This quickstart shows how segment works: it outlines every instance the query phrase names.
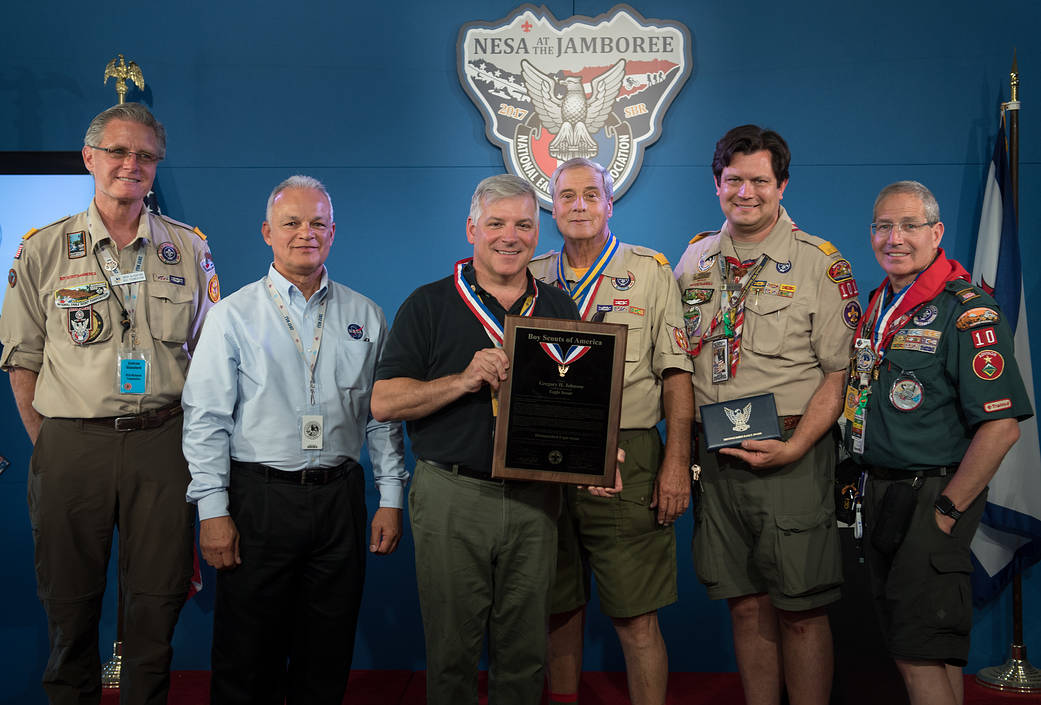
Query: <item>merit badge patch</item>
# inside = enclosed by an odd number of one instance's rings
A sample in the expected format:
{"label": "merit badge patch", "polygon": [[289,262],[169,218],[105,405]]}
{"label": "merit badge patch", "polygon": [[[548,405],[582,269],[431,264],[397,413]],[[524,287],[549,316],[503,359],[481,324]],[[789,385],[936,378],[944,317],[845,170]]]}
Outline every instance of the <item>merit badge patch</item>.
{"label": "merit badge patch", "polygon": [[973,359],[972,364],[973,370],[977,377],[989,381],[997,379],[1002,375],[1004,368],[1004,361],[1003,357],[999,352],[990,349],[980,351]]}
{"label": "merit badge patch", "polygon": [[67,254],[68,259],[74,259],[86,257],[85,231],[78,231],[80,232],[68,233],[65,235]]}
{"label": "merit badge patch", "polygon": [[956,325],[957,329],[963,331],[983,325],[995,324],[999,321],[1000,316],[996,310],[986,307],[977,307],[969,310],[960,315],[956,321]]}
{"label": "merit badge patch", "polygon": [[1008,398],[996,400],[983,404],[984,411],[990,413],[1011,408],[1012,404],[1011,400]]}
{"label": "merit badge patch", "polygon": [[169,242],[161,243],[157,246],[157,255],[160,261],[168,265],[178,264],[181,260],[181,256],[179,251],[176,246]]}
{"label": "merit badge patch", "polygon": [[850,329],[855,329],[861,317],[861,308],[859,302],[855,300],[852,300],[847,303],[843,310],[843,321]]}
{"label": "merit badge patch", "polygon": [[13,288],[16,284],[17,280],[17,274],[14,268],[11,268],[9,271],[8,278],[9,286]]}
{"label": "merit badge patch", "polygon": [[704,288],[690,287],[683,292],[682,299],[683,303],[689,305],[699,305],[711,301],[714,289],[708,288]]}
{"label": "merit badge patch", "polygon": [[935,320],[938,315],[938,309],[934,304],[930,304],[922,308],[914,317],[912,322],[916,325],[923,326],[928,325]]}
{"label": "merit badge patch", "polygon": [[208,282],[207,288],[208,296],[212,303],[217,303],[220,299],[220,286],[217,274],[213,274]]}
{"label": "merit badge patch", "polygon": [[531,182],[543,207],[550,209],[549,178],[560,163],[576,157],[586,157],[604,165],[615,180],[615,201],[630,188],[641,168],[644,149],[660,137],[663,116],[691,73],[691,38],[686,26],[674,20],[647,20],[623,4],[596,18],[573,16],[559,22],[547,9],[524,5],[505,18],[491,22],[475,21],[462,25],[457,40],[457,68],[460,84],[484,117],[486,138],[501,149],[507,170]]}
{"label": "merit badge patch", "polygon": [[351,338],[358,340],[362,338],[363,334],[363,328],[360,324],[353,323],[347,326],[347,331]]}
{"label": "merit badge patch", "polygon": [[923,390],[921,385],[916,379],[908,377],[902,377],[894,382],[889,393],[889,397],[891,402],[894,407],[903,411],[910,411],[916,409],[921,405],[923,397]]}
{"label": "merit badge patch", "polygon": [[852,279],[852,270],[850,262],[844,258],[836,261],[828,268],[827,273],[832,282],[838,283]]}
{"label": "merit badge patch", "polygon": [[612,279],[612,285],[618,290],[623,291],[632,288],[635,283],[635,276],[631,271],[627,271],[627,277],[617,277]]}
{"label": "merit badge patch", "polygon": [[86,307],[107,299],[109,295],[109,289],[107,283],[101,282],[92,282],[64,287],[55,291],[54,296],[55,305],[59,308],[68,309]]}
{"label": "merit badge patch", "polygon": [[783,263],[778,262],[775,266],[777,273],[784,274],[790,271],[792,266],[790,260]]}
{"label": "merit badge patch", "polygon": [[97,339],[104,327],[102,317],[90,306],[85,307],[68,309],[68,330],[74,343],[78,345],[82,345],[92,342]]}

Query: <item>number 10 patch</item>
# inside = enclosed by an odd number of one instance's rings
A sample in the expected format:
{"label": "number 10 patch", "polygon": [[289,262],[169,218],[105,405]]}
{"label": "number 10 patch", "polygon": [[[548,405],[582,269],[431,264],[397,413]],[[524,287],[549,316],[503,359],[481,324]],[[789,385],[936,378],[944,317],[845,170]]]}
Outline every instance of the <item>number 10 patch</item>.
{"label": "number 10 patch", "polygon": [[987,346],[994,345],[997,341],[995,332],[993,327],[988,327],[972,331],[971,334],[973,342],[975,348],[982,348]]}

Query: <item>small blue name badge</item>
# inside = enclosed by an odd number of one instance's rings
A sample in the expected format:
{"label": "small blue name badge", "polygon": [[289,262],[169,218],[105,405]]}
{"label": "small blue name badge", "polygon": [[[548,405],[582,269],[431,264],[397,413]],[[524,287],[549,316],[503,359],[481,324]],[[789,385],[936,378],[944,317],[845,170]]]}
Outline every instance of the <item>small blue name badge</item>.
{"label": "small blue name badge", "polygon": [[147,370],[147,361],[142,359],[124,359],[120,359],[120,391],[125,394],[146,394]]}

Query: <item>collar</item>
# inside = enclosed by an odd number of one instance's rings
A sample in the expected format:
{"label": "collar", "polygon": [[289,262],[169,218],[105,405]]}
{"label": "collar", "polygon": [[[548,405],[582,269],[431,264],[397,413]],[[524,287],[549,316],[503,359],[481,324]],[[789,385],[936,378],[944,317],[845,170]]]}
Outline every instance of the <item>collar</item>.
{"label": "collar", "polygon": [[[95,246],[106,241],[114,242],[109,234],[95,202],[92,197],[87,213],[88,217],[88,236],[91,240],[91,247]],[[139,240],[149,244],[152,240],[151,213],[144,204],[139,219],[137,235],[129,244],[135,246]]]}
{"label": "collar", "polygon": [[[764,239],[754,246],[758,254],[764,253],[773,261],[779,263],[789,262],[793,241],[792,233],[798,229],[788,215],[784,207],[780,206],[779,216],[777,221]],[[729,230],[728,223],[724,223],[720,231],[720,241],[725,237],[734,240]],[[715,252],[721,252],[719,245]]]}
{"label": "collar", "polygon": [[[603,271],[602,276],[614,278],[624,278],[628,276],[628,272],[624,265],[622,253],[625,244],[619,240],[618,249],[607,262]],[[563,258],[563,263],[565,276],[572,282],[577,281],[578,278],[570,264],[563,247],[557,254],[557,256]],[[613,233],[609,229],[604,244],[608,241]],[[554,273],[556,269],[554,260]]]}
{"label": "collar", "polygon": [[[298,299],[304,304],[311,303],[303,298],[303,294],[296,285],[292,283],[276,270],[273,263],[269,265],[268,275],[274,287],[281,297],[286,301],[292,301]],[[328,290],[328,272],[323,264],[323,270],[319,286],[311,300],[317,303],[321,301],[325,296]]]}
{"label": "collar", "polygon": [[[462,273],[464,279],[470,286],[472,290],[485,301],[489,300],[494,301],[497,306],[501,306],[496,298],[484,289],[476,280],[476,274],[472,260],[464,265]],[[526,269],[526,276],[527,284],[525,292],[518,300],[522,306],[528,296],[534,295],[536,286],[534,277],[529,270]]]}

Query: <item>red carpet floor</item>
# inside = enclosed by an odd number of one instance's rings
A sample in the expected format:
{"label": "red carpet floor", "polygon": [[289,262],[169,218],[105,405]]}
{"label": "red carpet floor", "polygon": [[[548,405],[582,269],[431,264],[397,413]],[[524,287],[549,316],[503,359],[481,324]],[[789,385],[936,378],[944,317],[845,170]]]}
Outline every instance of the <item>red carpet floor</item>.
{"label": "red carpet floor", "polygon": [[[423,705],[425,701],[425,673],[405,671],[352,671],[345,705]],[[667,701],[671,705],[741,705],[743,698],[737,673],[671,673]],[[623,705],[628,702],[624,673],[591,672],[583,674],[580,701],[581,705]],[[168,705],[204,705],[208,703],[209,671],[176,671],[173,675]],[[972,676],[966,676],[965,705],[1036,705],[1041,702],[1041,697],[1000,693],[977,685]],[[107,689],[102,700],[103,705],[118,705],[118,692]],[[864,690],[862,702],[877,705],[880,700],[870,687]],[[485,674],[481,673],[480,685],[482,705],[487,703],[485,695]],[[842,705],[860,705],[851,702]]]}

